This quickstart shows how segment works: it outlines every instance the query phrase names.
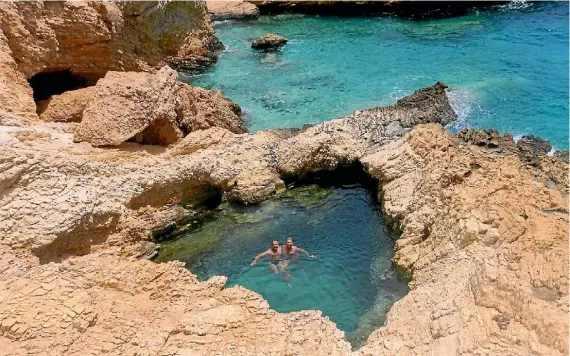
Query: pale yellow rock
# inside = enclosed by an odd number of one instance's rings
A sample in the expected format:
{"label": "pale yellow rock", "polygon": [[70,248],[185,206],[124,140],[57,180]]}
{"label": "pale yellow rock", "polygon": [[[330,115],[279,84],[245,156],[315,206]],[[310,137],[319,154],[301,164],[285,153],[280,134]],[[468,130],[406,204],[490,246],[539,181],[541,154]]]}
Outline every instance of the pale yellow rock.
{"label": "pale yellow rock", "polygon": [[205,4],[200,1],[0,1],[0,110],[31,119],[38,119],[31,89],[26,80],[38,73],[67,70],[93,81],[104,76],[107,71],[146,71],[163,66],[168,61],[187,63],[201,62],[206,57],[210,62],[215,60],[214,52],[221,47],[215,36]]}
{"label": "pale yellow rock", "polygon": [[259,17],[259,10],[255,5],[246,1],[238,0],[225,1],[206,1],[207,8],[211,16],[212,20],[218,20],[218,21],[234,19],[249,19]]}
{"label": "pale yellow rock", "polygon": [[[567,163],[556,157],[539,156],[539,166],[527,165],[511,138],[497,139],[500,149],[472,144],[466,135],[450,135],[440,124],[454,118],[441,84],[421,91],[391,107],[366,110],[301,131],[236,134],[220,128],[194,132],[166,149],[127,143],[110,149],[72,143],[72,133],[64,130],[65,124],[3,126],[0,132],[0,169],[3,187],[0,202],[0,344],[12,354],[177,354],[351,355],[342,333],[316,310],[282,314],[273,311],[259,295],[241,287],[225,288],[223,276],[202,283],[179,263],[160,264],[134,260],[152,232],[189,213],[175,201],[188,201],[210,188],[220,189],[229,198],[248,203],[266,199],[282,190],[282,176],[336,168],[340,164],[359,162],[378,180],[384,217],[403,232],[393,261],[411,274],[410,292],[389,310],[386,326],[373,332],[364,346],[353,355],[564,355],[568,353],[568,226]],[[555,186],[547,182],[556,177]]]}

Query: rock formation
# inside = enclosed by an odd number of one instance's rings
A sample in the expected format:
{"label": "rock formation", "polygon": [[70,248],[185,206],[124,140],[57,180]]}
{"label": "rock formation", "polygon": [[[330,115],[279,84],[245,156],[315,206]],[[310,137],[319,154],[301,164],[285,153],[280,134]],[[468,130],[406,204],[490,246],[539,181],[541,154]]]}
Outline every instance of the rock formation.
{"label": "rock formation", "polygon": [[86,85],[92,84],[108,71],[145,71],[163,66],[166,60],[183,67],[193,69],[200,65],[210,63],[215,59],[214,51],[220,48],[220,43],[214,35],[204,2],[138,1],[112,2],[39,1],[0,2],[0,101],[4,111],[36,120],[36,107],[32,98],[32,90],[26,80],[39,75],[38,86],[42,86],[41,75],[66,71],[84,79]]}
{"label": "rock formation", "polygon": [[[315,311],[282,314],[274,312],[259,295],[240,287],[224,288],[224,276],[200,282],[179,263],[157,264],[135,258],[152,252],[151,232],[196,215],[194,200],[206,191],[217,191],[224,199],[253,203],[272,196],[285,189],[283,180],[359,162],[379,181],[380,202],[389,223],[403,232],[396,244],[394,262],[411,276],[410,293],[390,309],[386,326],[375,331],[355,355],[470,354],[514,354],[559,355],[568,354],[568,163],[558,157],[550,157],[537,148],[538,165],[526,164],[526,150],[520,150],[510,137],[474,131],[451,135],[440,126],[455,119],[441,82],[403,99],[389,107],[365,110],[305,129],[238,134],[219,127],[194,131],[167,148],[126,143],[112,148],[97,148],[85,143],[75,143],[68,123],[33,124],[14,115],[1,115],[0,143],[0,350],[9,355],[48,354],[193,354],[222,353],[230,355],[257,354],[350,355],[349,345],[335,325]],[[266,341],[275,335],[281,336],[272,344]]]}
{"label": "rock formation", "polygon": [[446,18],[464,15],[473,9],[482,8],[501,3],[500,1],[458,1],[454,2],[446,1],[396,1],[390,0],[368,1],[283,1],[277,0],[263,1],[248,1],[259,8],[260,13],[264,15],[273,15],[283,13],[296,13],[341,16],[370,16],[395,15],[403,18],[416,20]]}
{"label": "rock formation", "polygon": [[287,43],[289,40],[281,36],[273,33],[269,33],[253,41],[251,47],[255,49],[268,51],[272,51],[277,49],[281,47]]}
{"label": "rock formation", "polygon": [[167,145],[176,141],[183,136],[176,123],[177,81],[177,73],[168,67],[164,67],[155,74],[138,72],[109,72],[94,88],[93,96],[86,106],[83,112],[83,118],[74,135],[74,142],[88,142],[95,146],[108,145],[118,145],[135,136],[138,143]]}
{"label": "rock formation", "polygon": [[223,97],[221,92],[191,87],[178,81],[176,72],[166,66],[155,73],[139,72],[121,72],[109,71],[95,86],[69,91],[38,103],[38,111],[41,120],[48,122],[78,122],[73,139],[77,142],[88,142],[95,146],[118,145],[128,140],[146,144],[168,145],[173,143],[190,132],[215,126],[225,128],[235,133],[247,132],[239,116],[241,110],[238,105]]}
{"label": "rock formation", "polygon": [[236,1],[207,1],[207,7],[212,21],[235,20],[247,20],[257,18],[259,15],[259,10],[255,5],[246,1],[238,0]]}

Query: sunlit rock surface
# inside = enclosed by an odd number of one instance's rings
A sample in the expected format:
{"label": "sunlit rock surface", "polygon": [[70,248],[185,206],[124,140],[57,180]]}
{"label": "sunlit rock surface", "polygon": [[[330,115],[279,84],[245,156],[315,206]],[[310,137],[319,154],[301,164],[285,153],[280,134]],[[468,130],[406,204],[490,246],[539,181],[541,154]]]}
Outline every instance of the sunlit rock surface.
{"label": "sunlit rock surface", "polygon": [[391,308],[386,326],[372,333],[366,345],[354,354],[368,355],[457,354],[519,354],[562,355],[568,353],[568,229],[567,164],[562,157],[549,157],[537,149],[538,161],[527,164],[525,155],[509,137],[497,139],[498,145],[479,145],[469,140],[472,135],[450,135],[440,126],[455,118],[440,82],[399,101],[392,107],[365,110],[300,131],[235,134],[222,128],[195,131],[168,148],[125,143],[113,148],[97,148],[85,143],[73,143],[72,123],[46,123],[34,125],[16,117],[2,117],[0,136],[0,348],[5,354],[176,354],[251,354],[348,355],[351,351],[341,332],[316,311],[278,315],[255,293],[239,288],[224,289],[223,276],[202,283],[180,265],[135,260],[145,248],[151,231],[193,214],[192,206],[180,207],[211,188],[219,190],[225,198],[250,203],[269,198],[284,189],[283,176],[293,177],[358,161],[380,181],[381,204],[388,222],[403,231],[396,245],[395,263],[412,276],[410,293]]}
{"label": "sunlit rock surface", "polygon": [[164,65],[166,60],[183,65],[190,66],[215,57],[214,52],[221,47],[214,34],[205,3],[198,1],[179,2],[175,1],[131,1],[117,2],[113,1],[97,2],[71,1],[15,1],[0,3],[0,99],[3,111],[34,119],[36,115],[36,107],[32,98],[32,91],[26,80],[38,73],[67,70],[93,81],[103,77],[107,71],[144,71]]}

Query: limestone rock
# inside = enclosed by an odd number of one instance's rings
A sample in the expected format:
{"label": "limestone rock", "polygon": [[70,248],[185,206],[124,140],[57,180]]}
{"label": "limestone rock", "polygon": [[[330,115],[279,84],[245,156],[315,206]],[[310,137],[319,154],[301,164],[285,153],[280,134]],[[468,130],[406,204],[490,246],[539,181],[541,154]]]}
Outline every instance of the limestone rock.
{"label": "limestone rock", "polygon": [[182,134],[176,125],[176,117],[175,110],[178,85],[176,72],[168,67],[164,67],[155,74],[131,72],[109,72],[94,88],[93,98],[89,102],[83,112],[83,118],[73,137],[75,142],[88,142],[95,146],[112,145],[118,145],[127,140],[134,137],[140,143],[167,145],[176,141]]}
{"label": "limestone rock", "polygon": [[235,19],[237,20],[257,18],[260,15],[257,6],[246,1],[237,0],[239,1],[207,1],[206,3],[210,16],[213,21],[219,21]]}
{"label": "limestone rock", "polygon": [[[541,156],[540,166],[526,164],[510,136],[494,136],[500,147],[491,147],[447,133],[440,124],[453,119],[442,84],[388,107],[365,110],[300,131],[236,134],[217,127],[194,132],[167,148],[125,143],[112,149],[72,143],[72,135],[53,122],[34,125],[3,126],[0,132],[0,343],[3,351],[22,354],[193,354],[222,353],[233,355],[254,354],[347,355],[351,353],[342,333],[317,311],[277,314],[259,295],[241,287],[225,288],[224,276],[201,282],[178,262],[159,264],[135,259],[151,232],[189,214],[177,201],[186,202],[213,189],[227,198],[250,204],[271,197],[284,188],[282,177],[333,169],[347,163],[360,162],[368,173],[379,180],[379,196],[385,218],[403,232],[395,244],[394,263],[411,274],[410,293],[391,307],[385,325],[372,333],[366,344],[352,355],[521,355],[568,355],[568,195],[562,182],[550,187],[543,181],[568,171],[568,164],[558,157]],[[283,336],[273,343],[266,342],[276,334]]]}
{"label": "limestone rock", "polygon": [[[200,36],[205,38],[213,34],[204,2],[124,1],[126,2],[26,1],[27,2],[4,2],[0,6],[1,29],[12,52],[11,56],[17,61],[19,70],[27,77],[42,71],[51,71],[67,69],[74,73],[96,73],[100,75],[109,70],[120,71],[135,71],[164,65],[164,58],[171,56],[178,56],[182,48]],[[185,47],[186,55],[192,55],[191,51]]]}
{"label": "limestone rock", "polygon": [[102,2],[66,1],[14,1],[0,3],[0,99],[2,110],[31,119],[37,118],[32,91],[26,80],[36,74],[66,70],[92,81],[103,77],[107,71],[145,71],[163,66],[166,60],[179,63],[199,62],[207,57],[210,63],[216,59],[215,52],[221,46],[214,34],[204,2],[196,1],[106,1]]}
{"label": "limestone rock", "polygon": [[212,91],[197,87],[191,87],[185,84],[181,84],[177,103],[176,110],[181,128],[186,132],[192,132],[198,130],[206,129],[214,126],[224,128],[235,133],[245,133],[247,131],[240,117],[241,109],[238,105],[223,97],[220,91]]}
{"label": "limestone rock", "polygon": [[40,120],[47,122],[81,122],[83,117],[83,112],[85,108],[94,95],[95,90],[94,86],[81,89],[68,91],[59,95],[53,95],[51,98],[44,101],[38,102],[38,113],[40,117]]}
{"label": "limestone rock", "polygon": [[556,157],[557,157],[563,160],[567,163],[569,163],[569,151],[567,150],[563,150],[565,151],[558,151],[554,152],[553,156]]}
{"label": "limestone rock", "polygon": [[268,51],[275,50],[281,47],[287,43],[289,40],[281,36],[273,33],[269,33],[257,39],[252,43],[251,47],[255,49],[263,50]]}
{"label": "limestone rock", "polygon": [[547,154],[552,149],[552,145],[548,141],[532,135],[523,135],[517,142],[517,146],[519,150],[519,154],[523,160],[533,165],[538,166],[540,162],[539,156]]}

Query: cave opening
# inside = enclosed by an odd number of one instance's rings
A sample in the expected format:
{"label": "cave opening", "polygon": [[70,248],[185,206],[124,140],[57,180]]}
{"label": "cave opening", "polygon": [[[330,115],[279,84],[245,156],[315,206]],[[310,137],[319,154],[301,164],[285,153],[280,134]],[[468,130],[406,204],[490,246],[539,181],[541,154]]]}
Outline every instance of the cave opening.
{"label": "cave opening", "polygon": [[101,76],[87,75],[82,75],[74,73],[69,70],[63,70],[59,71],[49,71],[37,73],[28,79],[29,84],[33,90],[33,96],[36,103],[40,101],[49,99],[53,95],[58,95],[67,91],[79,89],[94,85]]}
{"label": "cave opening", "polygon": [[[212,204],[213,209],[198,223],[194,222],[189,229],[178,229],[169,236],[164,236],[156,262],[176,260],[184,261],[187,268],[203,280],[220,274],[228,277],[227,287],[240,285],[259,293],[267,300],[272,308],[280,312],[307,310],[320,310],[344,331],[347,339],[355,349],[362,346],[370,333],[385,323],[387,313],[392,304],[408,293],[408,279],[394,268],[392,262],[395,241],[399,236],[385,224],[378,197],[379,182],[367,172],[360,163],[345,165],[334,170],[307,173],[302,175],[283,177],[288,189],[280,195],[257,204],[247,205],[225,202]],[[288,260],[286,267],[276,273],[271,268],[271,258],[262,258],[253,266],[249,266],[255,256],[268,248],[272,239],[277,239],[282,246],[288,236],[293,237],[295,244],[318,257],[297,256]]]}

